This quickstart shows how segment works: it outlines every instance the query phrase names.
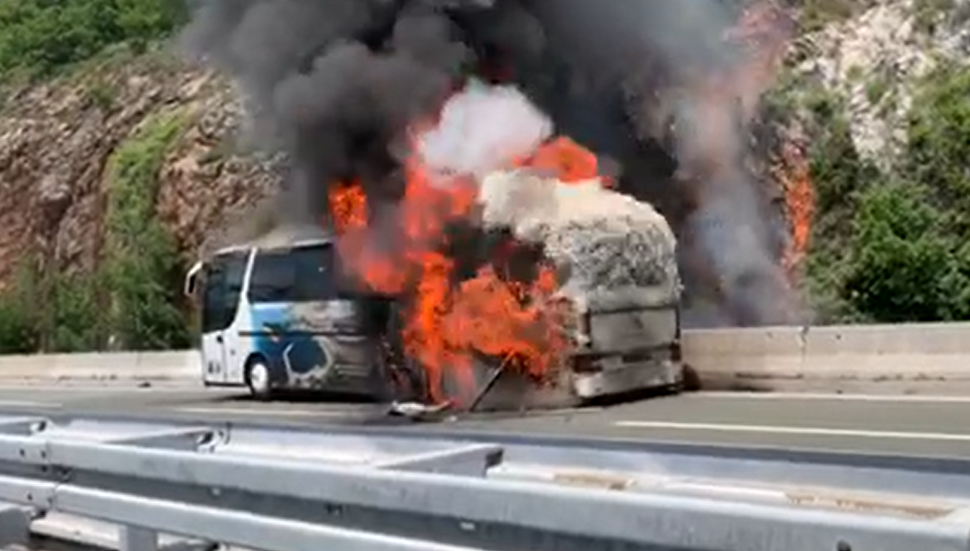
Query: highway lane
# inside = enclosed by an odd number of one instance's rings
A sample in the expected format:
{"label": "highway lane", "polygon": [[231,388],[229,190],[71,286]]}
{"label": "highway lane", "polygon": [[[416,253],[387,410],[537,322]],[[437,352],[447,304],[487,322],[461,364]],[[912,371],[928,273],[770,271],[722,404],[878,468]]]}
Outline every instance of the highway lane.
{"label": "highway lane", "polygon": [[610,407],[518,414],[494,414],[465,416],[440,423],[404,424],[385,415],[386,407],[374,404],[326,403],[311,401],[258,403],[244,398],[241,391],[170,387],[149,388],[80,386],[53,388],[0,386],[0,412],[42,414],[117,415],[136,417],[161,417],[175,420],[247,422],[324,427],[328,424],[397,424],[407,431],[441,428],[496,432],[520,432],[536,434],[575,435],[714,444],[723,444],[860,451],[914,455],[952,455],[970,458],[970,397],[821,395],[787,394],[696,393],[652,398]]}

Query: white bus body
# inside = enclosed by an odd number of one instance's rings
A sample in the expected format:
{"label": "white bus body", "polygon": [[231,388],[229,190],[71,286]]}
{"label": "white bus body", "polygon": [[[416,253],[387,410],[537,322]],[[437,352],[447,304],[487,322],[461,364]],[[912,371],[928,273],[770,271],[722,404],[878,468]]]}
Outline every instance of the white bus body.
{"label": "white bus body", "polygon": [[185,292],[197,296],[201,306],[201,342],[202,380],[206,386],[247,386],[256,397],[266,397],[279,389],[309,389],[378,397],[387,391],[383,359],[377,356],[384,321],[367,317],[381,309],[382,301],[366,297],[348,297],[339,291],[333,242],[324,236],[278,244],[271,240],[218,251],[206,261],[196,264],[187,274]]}

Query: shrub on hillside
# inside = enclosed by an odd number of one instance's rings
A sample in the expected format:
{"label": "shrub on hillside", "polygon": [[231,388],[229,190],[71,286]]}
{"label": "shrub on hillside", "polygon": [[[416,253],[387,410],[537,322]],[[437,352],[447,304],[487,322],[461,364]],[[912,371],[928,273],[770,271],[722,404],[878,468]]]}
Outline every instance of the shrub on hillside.
{"label": "shrub on hillside", "polygon": [[36,301],[37,282],[35,266],[32,258],[21,258],[14,272],[12,281],[0,296],[0,354],[22,354],[36,351],[41,344],[40,333],[43,304]]}
{"label": "shrub on hillside", "polygon": [[0,73],[21,69],[31,74],[48,74],[60,67],[89,59],[111,45],[127,43],[137,48],[145,47],[146,42],[166,36],[186,20],[185,3],[180,0],[0,0]]}
{"label": "shrub on hillside", "polygon": [[908,133],[909,145],[902,169],[908,178],[926,185],[931,191],[931,200],[940,205],[948,230],[964,237],[970,236],[970,172],[967,167],[970,154],[970,68],[951,65],[945,65],[928,77],[910,113]]}
{"label": "shrub on hillside", "polygon": [[170,144],[182,134],[186,121],[184,113],[175,112],[158,115],[148,120],[141,130],[122,144],[115,152],[109,164],[109,201],[106,228],[105,282],[110,303],[110,331],[125,349],[159,349],[188,346],[189,333],[187,321],[179,307],[181,267],[175,240],[158,219],[155,212],[156,197],[159,185],[158,174]]}
{"label": "shrub on hillside", "polygon": [[843,294],[857,310],[878,322],[945,321],[964,319],[970,314],[970,281],[962,266],[959,241],[945,229],[944,214],[934,206],[931,192],[924,184],[894,183],[871,188],[860,198],[858,211],[854,219],[855,232],[849,254],[849,270],[843,286]]}
{"label": "shrub on hillside", "polygon": [[907,146],[889,174],[882,174],[859,158],[837,119],[826,120],[814,154],[813,173],[819,201],[809,267],[809,288],[815,301],[831,308],[823,308],[828,321],[864,320],[878,322],[970,320],[970,172],[966,169],[970,146],[970,69],[947,65],[930,76],[922,86],[909,117]]}
{"label": "shrub on hillside", "polygon": [[37,335],[34,320],[25,305],[16,299],[11,292],[0,296],[0,354],[21,354],[33,352],[37,349]]}

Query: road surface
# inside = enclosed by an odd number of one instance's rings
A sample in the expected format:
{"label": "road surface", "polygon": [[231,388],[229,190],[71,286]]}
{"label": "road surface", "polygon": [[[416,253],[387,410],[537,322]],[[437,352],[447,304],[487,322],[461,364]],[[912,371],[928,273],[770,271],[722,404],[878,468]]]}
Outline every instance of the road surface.
{"label": "road surface", "polygon": [[[433,424],[409,424],[400,430],[425,430],[429,427],[540,434],[561,434],[697,443],[860,451],[914,455],[950,455],[970,458],[970,397],[828,395],[736,393],[692,393],[674,396],[662,396],[609,407],[534,413],[527,415],[505,414],[475,415]],[[378,424],[395,422],[384,415],[385,407],[373,404],[329,403],[314,401],[258,403],[248,399],[243,391],[168,387],[145,388],[93,385],[52,387],[0,386],[0,412],[39,414],[120,415],[128,417],[159,417],[176,420],[215,421],[287,425]]]}

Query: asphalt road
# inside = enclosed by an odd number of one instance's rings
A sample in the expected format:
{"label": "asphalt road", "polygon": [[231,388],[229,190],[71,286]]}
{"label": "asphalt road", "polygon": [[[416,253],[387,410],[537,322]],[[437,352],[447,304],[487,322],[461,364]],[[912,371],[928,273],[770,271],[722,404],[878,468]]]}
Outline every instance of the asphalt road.
{"label": "asphalt road", "polygon": [[[508,414],[475,415],[449,419],[439,424],[420,423],[401,426],[399,430],[418,430],[445,425],[448,429],[587,436],[715,444],[858,451],[912,455],[946,455],[970,458],[970,397],[894,396],[715,393],[694,393],[657,397],[609,407],[531,413],[527,415]],[[201,422],[229,421],[287,425],[378,424],[394,422],[385,415],[386,408],[380,405],[308,401],[259,403],[248,399],[243,391],[166,387],[135,388],[87,385],[50,388],[23,386],[0,386],[0,413],[103,415],[163,418]]]}

